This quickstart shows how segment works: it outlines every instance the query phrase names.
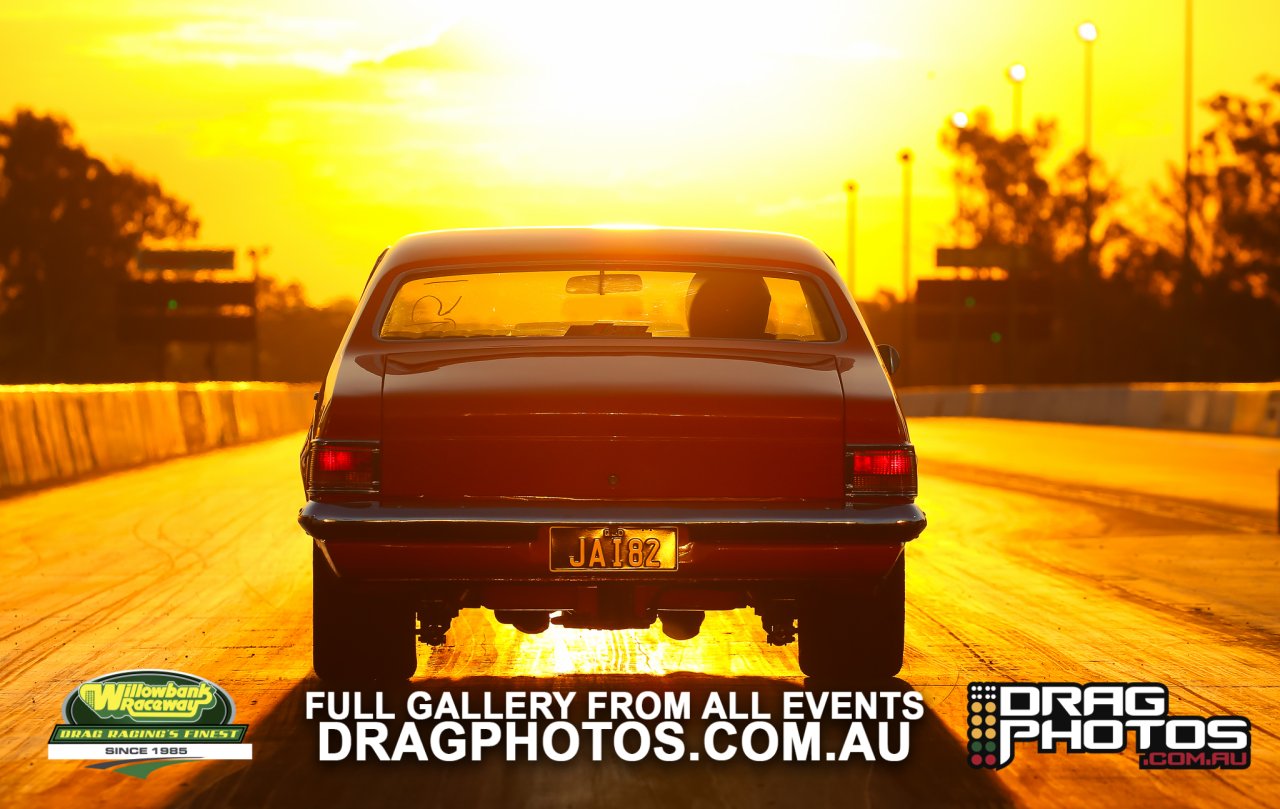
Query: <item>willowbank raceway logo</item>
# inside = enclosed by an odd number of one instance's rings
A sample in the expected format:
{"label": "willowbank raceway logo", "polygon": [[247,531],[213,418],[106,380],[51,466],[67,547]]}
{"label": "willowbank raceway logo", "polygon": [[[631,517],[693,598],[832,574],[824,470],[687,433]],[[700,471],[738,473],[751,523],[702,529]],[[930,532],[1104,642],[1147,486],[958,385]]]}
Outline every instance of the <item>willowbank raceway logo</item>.
{"label": "willowbank raceway logo", "polygon": [[1159,683],[979,683],[969,685],[968,760],[974,768],[1000,769],[1012,763],[1016,743],[1036,743],[1040,753],[1055,753],[1062,743],[1067,753],[1120,753],[1126,749],[1132,736],[1140,769],[1246,769],[1251,764],[1251,723],[1240,716],[1170,716],[1168,688]]}
{"label": "willowbank raceway logo", "polygon": [[48,758],[63,760],[102,760],[87,766],[144,778],[158,768],[177,763],[205,760],[251,759],[253,745],[242,742],[248,725],[234,725],[235,705],[229,694],[210,680],[177,671],[142,669],[111,673],[83,683],[68,695],[62,707],[63,724],[56,725],[48,745]]}

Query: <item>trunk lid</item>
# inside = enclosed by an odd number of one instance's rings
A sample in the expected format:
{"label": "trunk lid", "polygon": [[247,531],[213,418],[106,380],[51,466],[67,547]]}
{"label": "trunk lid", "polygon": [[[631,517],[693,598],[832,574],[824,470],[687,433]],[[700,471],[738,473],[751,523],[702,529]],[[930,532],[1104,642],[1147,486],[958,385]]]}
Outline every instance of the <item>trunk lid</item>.
{"label": "trunk lid", "polygon": [[416,352],[388,356],[383,382],[382,491],[384,499],[453,503],[517,500],[571,500],[686,503],[841,504],[843,496],[843,398],[835,357],[810,353],[766,351],[754,352],[529,350],[522,348]]}

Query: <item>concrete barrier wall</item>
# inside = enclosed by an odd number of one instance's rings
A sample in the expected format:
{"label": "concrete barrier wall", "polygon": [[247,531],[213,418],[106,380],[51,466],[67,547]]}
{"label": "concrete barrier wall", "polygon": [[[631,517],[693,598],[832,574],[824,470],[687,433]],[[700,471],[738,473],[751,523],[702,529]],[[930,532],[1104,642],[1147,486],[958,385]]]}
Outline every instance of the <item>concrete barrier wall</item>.
{"label": "concrete barrier wall", "polygon": [[71,479],[305,429],[312,411],[314,386],[261,383],[211,382],[207,383],[156,383],[97,385],[44,385],[0,386],[0,493]]}
{"label": "concrete barrier wall", "polygon": [[1097,385],[1028,387],[992,386],[905,388],[898,393],[906,417],[953,416],[983,417],[1189,430],[1280,437],[1280,383],[1228,384],[1171,383],[1165,384]]}

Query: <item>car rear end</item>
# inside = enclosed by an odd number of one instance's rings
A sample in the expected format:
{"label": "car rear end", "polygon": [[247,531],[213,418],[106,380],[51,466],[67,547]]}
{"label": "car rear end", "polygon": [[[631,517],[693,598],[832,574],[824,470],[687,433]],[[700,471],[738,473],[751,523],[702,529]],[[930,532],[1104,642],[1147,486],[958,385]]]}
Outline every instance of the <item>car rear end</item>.
{"label": "car rear end", "polygon": [[[321,571],[352,592],[409,605],[427,642],[440,642],[460,608],[487,607],[501,620],[532,633],[556,625],[602,629],[646,627],[658,619],[673,639],[696,635],[704,611],[755,607],[770,642],[790,642],[809,620],[816,638],[832,605],[866,601],[902,575],[903,547],[925,527],[916,495],[915,457],[887,375],[859,317],[825,256],[790,243],[789,261],[761,260],[759,243],[748,255],[654,256],[618,248],[603,261],[595,244],[574,257],[541,253],[527,240],[519,256],[394,262],[374,274],[326,385],[303,459],[308,499],[299,520],[315,540]],[[695,307],[710,299],[703,291],[753,272],[766,279],[769,317],[762,334],[721,336],[732,320],[713,314],[694,325]],[[508,303],[529,317],[515,324],[465,314],[481,300],[501,310],[503,283],[563,285],[559,315]],[[659,295],[665,283],[687,290],[687,324]],[[548,278],[515,273],[565,273]]]}

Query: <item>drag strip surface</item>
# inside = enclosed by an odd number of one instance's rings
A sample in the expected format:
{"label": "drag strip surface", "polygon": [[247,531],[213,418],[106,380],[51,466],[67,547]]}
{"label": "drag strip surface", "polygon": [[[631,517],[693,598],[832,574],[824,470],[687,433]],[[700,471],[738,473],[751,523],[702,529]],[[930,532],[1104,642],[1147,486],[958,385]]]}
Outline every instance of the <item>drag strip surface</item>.
{"label": "drag strip surface", "polygon": [[[310,674],[310,550],[293,517],[303,499],[296,473],[297,436],[183,459],[0,502],[8,540],[0,550],[0,695],[7,720],[0,734],[0,803],[102,806],[528,805],[532,806],[1001,805],[1021,803],[1266,806],[1280,793],[1280,586],[1280,538],[1265,533],[1259,498],[1216,497],[1216,484],[1189,494],[1160,478],[1150,494],[1195,505],[1194,514],[1148,506],[1142,470],[1096,478],[1089,484],[1107,498],[1080,492],[1074,469],[1097,428],[1051,427],[1054,436],[1027,450],[1031,435],[1009,443],[998,422],[947,423],[931,440],[932,421],[912,422],[922,459],[921,499],[931,526],[908,555],[908,656],[898,687],[920,689],[930,710],[914,727],[911,757],[902,764],[680,763],[316,763],[316,727],[302,717],[302,692],[319,687]],[[429,690],[672,690],[776,693],[806,687],[792,647],[769,647],[751,611],[711,615],[694,641],[670,642],[658,630],[593,632],[559,629],[528,637],[477,610],[457,620],[444,648],[423,647],[414,688]],[[1134,755],[1067,756],[1024,753],[997,775],[971,770],[965,762],[966,686],[971,680],[1158,681],[1169,685],[1174,714],[1236,713],[1252,719],[1254,766],[1243,772],[1139,772]],[[45,759],[45,745],[66,694],[87,678],[137,666],[178,669],[210,678],[232,693],[255,748],[253,762],[209,762],[165,767],[142,780]],[[1144,465],[1185,456],[1185,434],[1143,431]],[[1217,447],[1218,463],[1237,471],[1246,462]],[[1002,465],[1001,452],[1028,457]],[[982,470],[1004,468],[1004,481]]]}

